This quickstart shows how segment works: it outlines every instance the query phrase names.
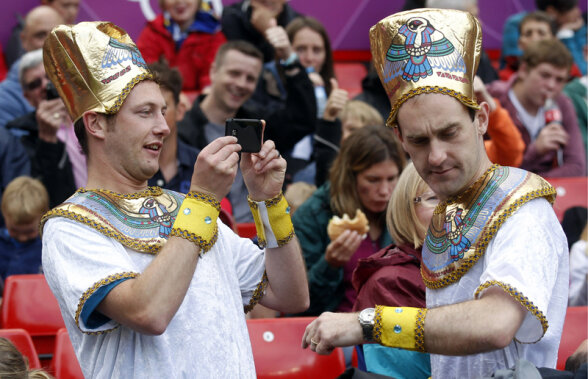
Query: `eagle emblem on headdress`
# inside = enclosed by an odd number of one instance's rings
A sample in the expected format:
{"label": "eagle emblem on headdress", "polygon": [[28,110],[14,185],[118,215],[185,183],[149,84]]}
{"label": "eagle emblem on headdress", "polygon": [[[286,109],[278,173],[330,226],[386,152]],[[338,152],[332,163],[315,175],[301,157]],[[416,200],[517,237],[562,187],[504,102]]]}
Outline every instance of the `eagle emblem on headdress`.
{"label": "eagle emblem on headdress", "polygon": [[387,81],[401,75],[403,80],[416,82],[420,79],[433,75],[433,68],[438,68],[452,72],[466,72],[465,64],[462,57],[449,40],[438,30],[431,25],[428,20],[422,17],[413,17],[398,29],[398,33],[406,37],[404,45],[392,44],[386,53],[387,65]]}
{"label": "eagle emblem on headdress", "polygon": [[102,60],[102,68],[109,68],[129,60],[135,65],[144,68],[148,68],[140,52],[136,46],[125,44],[111,37],[110,39]]}

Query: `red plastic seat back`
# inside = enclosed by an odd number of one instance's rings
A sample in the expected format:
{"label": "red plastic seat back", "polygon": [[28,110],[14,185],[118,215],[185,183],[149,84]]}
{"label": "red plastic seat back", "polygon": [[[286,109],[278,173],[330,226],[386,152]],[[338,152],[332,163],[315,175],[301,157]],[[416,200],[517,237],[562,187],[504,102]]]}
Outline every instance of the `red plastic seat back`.
{"label": "red plastic seat back", "polygon": [[65,326],[59,308],[58,303],[42,274],[30,274],[28,275],[13,275],[6,278],[2,304],[0,315],[3,328],[21,328],[26,330],[31,336],[38,354],[41,355],[52,354],[54,347],[54,341],[57,331]]}
{"label": "red plastic seat back", "polygon": [[564,370],[565,366],[565,362],[570,355],[572,355],[579,346],[581,342],[588,338],[588,306],[582,306],[578,307],[568,307],[567,310],[563,328],[562,336],[558,352],[557,369]]}
{"label": "red plastic seat back", "polygon": [[257,234],[255,223],[251,222],[252,223],[238,223],[236,224],[237,232],[240,237],[247,238],[252,238],[256,236]]}
{"label": "red plastic seat back", "polygon": [[557,194],[556,200],[554,206],[554,210],[560,222],[563,220],[564,212],[569,208],[575,206],[581,206],[588,207],[588,177],[564,177],[560,178],[545,178],[551,185],[555,187]]}
{"label": "red plastic seat back", "polygon": [[348,91],[350,100],[363,91],[361,83],[367,72],[366,66],[361,63],[335,62],[334,65],[335,74],[338,81],[339,87]]}
{"label": "red plastic seat back", "polygon": [[329,355],[319,355],[308,349],[301,349],[301,343],[303,334],[306,327],[315,317],[283,317],[285,318],[261,319],[247,320],[257,375],[257,379],[268,379],[273,378],[288,379],[325,378],[323,379],[336,378],[345,370],[345,359],[342,349],[337,348]]}
{"label": "red plastic seat back", "polygon": [[66,329],[62,328],[57,333],[55,343],[55,350],[52,365],[52,371],[57,379],[85,379],[78,361],[72,344]]}
{"label": "red plastic seat back", "polygon": [[42,367],[34,345],[30,335],[26,330],[22,329],[18,329],[0,329],[0,336],[7,339],[11,341],[20,352],[23,355],[28,358],[29,364],[30,369],[39,369]]}

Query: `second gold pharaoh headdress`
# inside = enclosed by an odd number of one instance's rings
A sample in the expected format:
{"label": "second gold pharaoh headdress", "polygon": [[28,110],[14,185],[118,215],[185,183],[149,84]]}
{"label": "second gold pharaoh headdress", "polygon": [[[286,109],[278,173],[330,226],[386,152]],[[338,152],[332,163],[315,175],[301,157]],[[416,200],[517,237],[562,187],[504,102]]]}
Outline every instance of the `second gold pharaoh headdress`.
{"label": "second gold pharaoh headdress", "polygon": [[395,126],[398,109],[407,100],[416,95],[426,93],[441,93],[454,97],[468,107],[479,109],[473,89],[473,84],[481,53],[482,31],[479,21],[469,13],[455,10],[427,9],[420,9],[394,14],[382,20],[370,29],[370,40],[373,63],[391,103],[391,112],[387,121],[387,126]]}

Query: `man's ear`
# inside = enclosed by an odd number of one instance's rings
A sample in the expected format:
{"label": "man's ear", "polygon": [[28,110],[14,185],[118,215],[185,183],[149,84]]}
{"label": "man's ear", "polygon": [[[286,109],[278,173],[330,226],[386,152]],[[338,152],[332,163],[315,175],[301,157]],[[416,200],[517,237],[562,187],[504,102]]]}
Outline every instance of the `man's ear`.
{"label": "man's ear", "polygon": [[179,98],[179,100],[177,104],[175,104],[175,121],[178,122],[182,121],[186,112],[191,108],[192,104],[190,100],[187,95],[183,92],[181,92]]}
{"label": "man's ear", "polygon": [[104,116],[96,112],[92,111],[89,111],[83,114],[83,119],[85,127],[87,133],[95,138],[104,140],[107,126],[107,121]]}
{"label": "man's ear", "polygon": [[489,119],[490,110],[489,106],[487,102],[481,102],[480,105],[480,109],[476,112],[475,117],[475,118],[478,122],[477,128],[478,134],[482,136],[486,133],[488,125]]}

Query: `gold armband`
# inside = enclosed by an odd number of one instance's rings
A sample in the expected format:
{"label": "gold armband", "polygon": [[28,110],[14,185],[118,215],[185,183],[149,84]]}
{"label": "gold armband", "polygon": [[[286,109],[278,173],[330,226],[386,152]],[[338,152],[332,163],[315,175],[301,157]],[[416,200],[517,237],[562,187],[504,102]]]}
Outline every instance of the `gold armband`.
{"label": "gold armband", "polygon": [[424,339],[424,325],[427,308],[399,307],[388,307],[377,305],[375,311],[374,340],[382,345],[392,347],[425,352]]}
{"label": "gold armband", "polygon": [[201,249],[202,254],[210,250],[217,240],[218,234],[217,220],[220,210],[220,203],[214,198],[208,195],[196,192],[189,192],[186,196],[179,210],[172,228],[170,235],[180,237],[196,243]]}
{"label": "gold armband", "polygon": [[248,200],[255,223],[257,232],[259,246],[263,248],[265,247],[272,248],[280,247],[288,243],[294,237],[294,229],[290,215],[290,208],[281,191],[279,195],[269,200],[257,202],[252,200],[248,197]]}

